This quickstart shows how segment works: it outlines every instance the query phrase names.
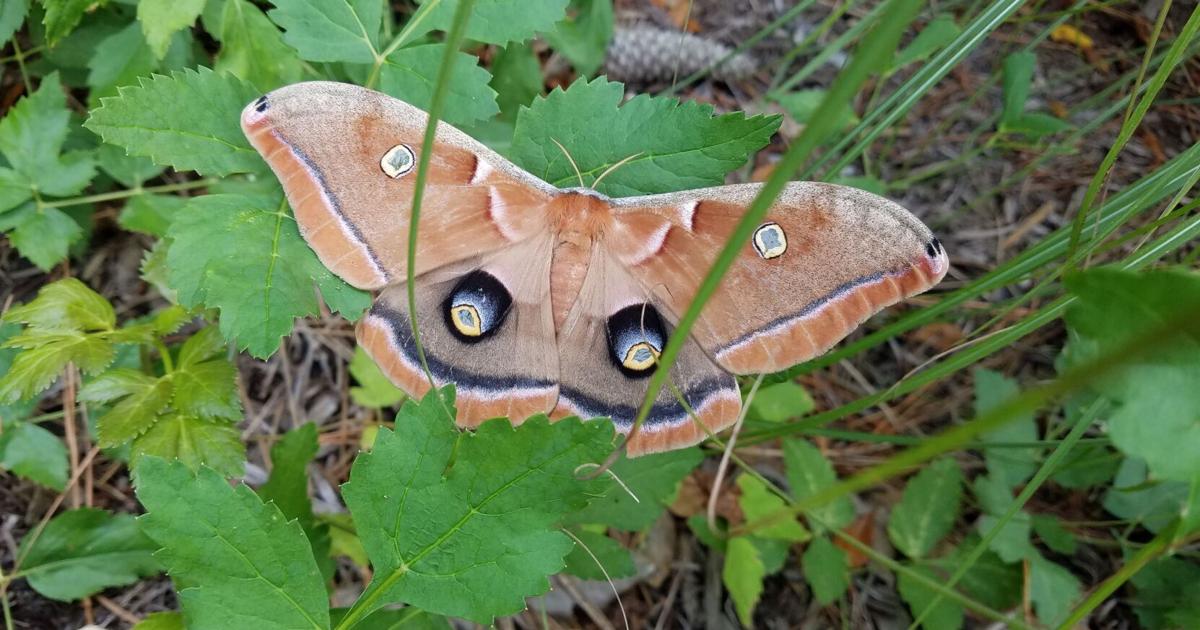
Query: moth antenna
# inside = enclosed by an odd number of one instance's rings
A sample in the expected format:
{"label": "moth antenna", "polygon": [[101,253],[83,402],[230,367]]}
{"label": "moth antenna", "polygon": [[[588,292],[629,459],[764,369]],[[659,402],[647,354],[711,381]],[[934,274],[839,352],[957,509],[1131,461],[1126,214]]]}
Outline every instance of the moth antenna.
{"label": "moth antenna", "polygon": [[562,151],[564,155],[571,165],[577,177],[581,187],[586,187],[580,170],[570,154],[563,145],[553,138],[551,138],[552,142]]}
{"label": "moth antenna", "polygon": [[614,164],[607,169],[598,177],[593,181],[592,188],[596,189],[604,178],[621,166],[643,154],[643,152],[639,152],[625,158]]}

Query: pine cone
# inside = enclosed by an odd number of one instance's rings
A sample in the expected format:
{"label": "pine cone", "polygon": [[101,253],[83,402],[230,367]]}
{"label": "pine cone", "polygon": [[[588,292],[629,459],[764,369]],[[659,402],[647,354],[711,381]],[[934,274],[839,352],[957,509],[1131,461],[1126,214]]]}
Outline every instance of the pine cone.
{"label": "pine cone", "polygon": [[[724,58],[733,50],[724,45],[693,34],[663,30],[647,25],[616,27],[606,55],[605,70],[610,79],[627,82],[648,83],[670,81],[674,78],[682,79],[697,71],[707,68]],[[729,81],[744,79],[755,72],[755,62],[749,54],[739,53],[714,70],[711,75],[718,80]]]}

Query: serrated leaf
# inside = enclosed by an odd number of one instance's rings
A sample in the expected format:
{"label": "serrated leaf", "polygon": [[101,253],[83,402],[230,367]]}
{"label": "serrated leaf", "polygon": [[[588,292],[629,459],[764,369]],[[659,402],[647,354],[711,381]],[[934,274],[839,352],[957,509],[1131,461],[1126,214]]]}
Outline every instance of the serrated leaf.
{"label": "serrated leaf", "polygon": [[350,388],[351,399],[357,404],[367,407],[378,408],[394,406],[405,399],[406,394],[394,385],[382,372],[373,360],[359,347],[357,347],[349,365],[350,374],[359,385]]}
{"label": "serrated leaf", "polygon": [[99,444],[103,447],[114,447],[134,439],[148,430],[156,421],[159,415],[171,402],[173,390],[172,378],[164,377],[136,389],[111,407],[97,422],[97,431],[99,438]]}
{"label": "serrated leaf", "polygon": [[828,537],[822,536],[814,539],[808,546],[801,559],[802,570],[817,602],[823,605],[827,605],[842,597],[849,585],[850,579],[846,554],[830,541]]}
{"label": "serrated leaf", "polygon": [[[1032,519],[1026,511],[1020,510],[1002,526],[999,532],[989,543],[989,548],[1006,562],[1012,563],[1036,556],[1037,552],[1031,541]],[[989,475],[982,475],[973,480],[972,487],[984,513],[978,520],[976,527],[981,537],[986,535],[999,524],[1000,519],[1007,511],[1014,501],[1012,491],[1004,481],[997,477]]]}
{"label": "serrated leaf", "polygon": [[171,222],[187,203],[187,198],[174,195],[142,194],[133,197],[128,201],[118,217],[119,224],[125,229],[159,237],[165,236]]}
{"label": "serrated leaf", "polygon": [[75,220],[56,208],[45,207],[27,212],[17,227],[9,233],[10,242],[22,255],[44,271],[48,271],[55,265],[66,257],[70,248],[83,234],[83,230]]}
{"label": "serrated leaf", "polygon": [[153,575],[160,570],[159,563],[152,557],[157,545],[141,534],[132,516],[126,514],[114,515],[99,509],[83,508],[62,513],[53,518],[36,538],[28,535],[21,544],[24,561],[20,568],[32,587],[45,597],[62,601],[69,601],[86,597],[109,587],[130,584],[145,576]]}
{"label": "serrated leaf", "polygon": [[0,377],[0,401],[12,402],[21,399],[25,399],[43,391],[55,381],[69,363],[74,362],[84,373],[94,373],[110,364],[114,356],[115,349],[109,342],[99,337],[73,332],[59,332],[31,333],[27,332],[9,342],[24,340],[33,345],[16,356],[9,372]]}
{"label": "serrated leaf", "polygon": [[193,470],[206,466],[227,477],[241,476],[245,471],[245,450],[239,429],[229,423],[206,420],[172,413],[168,413],[158,418],[148,430],[131,443],[131,465],[136,468],[141,458],[148,455],[169,460],[177,460]]}
{"label": "serrated leaf", "polygon": [[240,111],[260,94],[253,86],[229,74],[218,74],[204,67],[195,70],[175,71],[170,76],[156,75],[138,80],[140,85],[120,88],[116,97],[101,98],[101,107],[92,111],[84,126],[102,137],[104,141],[125,148],[130,155],[150,157],[157,164],[181,170],[193,170],[205,175],[221,176],[239,172],[248,172],[262,169],[262,160],[250,146],[240,128]]}
{"label": "serrated leaf", "polygon": [[43,77],[41,84],[35,92],[19,100],[0,121],[0,150],[14,171],[19,173],[28,186],[35,189],[43,196],[62,197],[76,194],[85,188],[95,174],[95,165],[87,152],[62,152],[70,127],[69,123],[70,113],[66,106],[66,98],[57,71]]}
{"label": "serrated leaf", "polygon": [[556,523],[568,512],[583,506],[588,496],[603,487],[603,480],[581,481],[574,475],[581,464],[601,461],[612,446],[611,424],[564,419],[551,425],[545,417],[529,419],[517,429],[505,420],[486,422],[476,432],[459,435],[452,423],[453,392],[433,389],[419,405],[408,401],[397,416],[395,432],[381,429],[371,452],[360,454],[342,491],[364,546],[373,562],[374,578],[363,596],[378,604],[402,601],[428,611],[489,623],[495,616],[517,612],[525,606],[525,598],[548,590],[547,576],[560,570],[573,545],[569,537],[557,530]]}
{"label": "serrated leaf", "polygon": [[615,540],[605,534],[586,530],[572,532],[578,540],[570,553],[566,556],[564,572],[583,579],[595,580],[618,579],[633,576],[636,570],[630,551]]}
{"label": "serrated leaf", "polygon": [[217,72],[229,72],[249,82],[264,92],[300,80],[302,73],[302,64],[295,49],[284,43],[281,32],[258,7],[246,0],[225,0],[222,8],[217,37],[222,43],[214,68]]}
{"label": "serrated leaf", "polygon": [[[1034,448],[1017,448],[1004,446],[986,449],[985,456],[989,475],[999,479],[1009,487],[1014,487],[1028,480],[1038,467],[1042,449]],[[1016,381],[992,370],[978,369],[974,371],[975,381],[975,416],[980,416],[1005,403],[1019,394],[1019,388]],[[986,443],[1035,442],[1039,438],[1037,425],[1032,413],[1024,413],[1013,418],[998,429],[984,433],[979,437]]]}
{"label": "serrated leaf", "polygon": [[[568,0],[476,0],[471,10],[471,15],[466,26],[466,38],[477,41],[503,45],[511,41],[522,42],[534,36],[538,31],[550,31],[556,23],[564,18]],[[418,4],[438,3],[427,16],[421,30],[448,30],[458,5],[458,0],[418,0]]]}
{"label": "serrated leaf", "polygon": [[600,185],[600,192],[614,196],[667,192],[723,184],[725,174],[743,165],[751,153],[766,145],[781,121],[778,116],[756,116],[748,118],[740,113],[713,116],[713,107],[693,102],[641,95],[623,103],[623,85],[600,78],[592,81],[578,80],[566,90],[557,89],[520,112],[510,156],[526,170],[559,187],[577,186],[575,171],[554,141],[560,142],[571,155],[590,185],[604,170],[631,156],[636,156],[608,176]]}
{"label": "serrated leaf", "polygon": [[220,336],[218,328],[209,325],[188,338],[181,347],[177,358],[180,369],[186,369],[217,356],[225,351],[226,347],[224,339]]}
{"label": "serrated leaf", "polygon": [[141,520],[142,530],[163,547],[158,556],[174,578],[189,586],[178,593],[189,629],[253,627],[258,629],[327,628],[329,623],[327,595],[323,580],[299,524],[287,521],[275,506],[264,503],[244,484],[233,489],[218,473],[203,467],[195,474],[180,462],[168,463],[156,457],[143,456],[135,469],[137,496],[148,512]]}
{"label": "serrated leaf", "polygon": [[[331,274],[302,239],[282,195],[272,197],[215,194],[194,198],[176,218],[168,232],[173,241],[167,255],[171,284],[177,289],[180,302],[189,306],[202,305],[220,309],[220,330],[224,336],[255,356],[266,357],[278,349],[281,337],[291,330],[295,318],[318,313],[318,302],[312,286],[316,282],[331,307],[355,318],[369,303],[369,294],[355,290]],[[223,242],[224,248],[211,248],[213,242]],[[239,256],[228,256],[229,251],[239,251]]]}
{"label": "serrated leaf", "polygon": [[613,465],[612,472],[624,485],[612,483],[604,490],[602,495],[592,499],[586,507],[568,516],[567,522],[574,524],[603,524],[620,530],[635,531],[643,529],[655,521],[674,498],[680,483],[703,459],[703,454],[697,447],[632,458],[622,458]]}
{"label": "serrated leaf", "polygon": [[79,400],[83,402],[107,403],[122,397],[151,388],[157,383],[158,379],[133,368],[124,368],[118,367],[106,371],[102,374],[84,385],[79,392]]}
{"label": "serrated leaf", "polygon": [[79,23],[85,11],[94,4],[96,0],[41,0],[45,10],[43,21],[47,43],[52,46],[72,31]]}
{"label": "serrated leaf", "polygon": [[[953,600],[943,597],[905,572],[898,572],[898,590],[901,597],[908,606],[914,617],[927,610],[935,600],[939,600],[933,610],[927,613],[920,627],[929,630],[957,630],[963,627],[964,613],[962,606]],[[915,565],[908,567],[911,571],[938,582],[944,581],[944,577],[939,575],[930,567],[922,565]]]}
{"label": "serrated leaf", "polygon": [[378,49],[378,38],[381,22],[383,3],[373,0],[279,0],[272,3],[276,6],[267,15],[284,30],[283,41],[300,52],[301,57],[309,61],[367,63],[374,63]]}
{"label": "serrated leaf", "polygon": [[957,519],[962,491],[962,474],[956,462],[951,459],[941,459],[934,462],[910,479],[899,503],[892,509],[887,528],[889,538],[896,547],[911,558],[921,558],[928,554],[939,541],[949,533]]}
{"label": "serrated leaf", "polygon": [[102,331],[112,330],[115,325],[115,313],[110,303],[100,295],[75,278],[66,278],[43,286],[35,299],[23,305],[11,308],[4,316],[5,321],[23,323],[35,328],[49,330]]}
{"label": "serrated leaf", "polygon": [[24,23],[29,7],[29,0],[7,0],[0,5],[0,46],[6,44],[12,37],[18,28]]}
{"label": "serrated leaf", "polygon": [[[1157,478],[1189,482],[1200,474],[1200,389],[1194,385],[1200,382],[1200,337],[1182,334],[1150,355],[1137,357],[1117,372],[1091,385],[1097,392],[1117,403],[1109,418],[1109,433],[1113,444],[1124,453],[1144,459]],[[1068,347],[1077,349],[1081,361],[1115,350],[1131,339],[1182,314],[1200,309],[1200,275],[1181,271],[1158,271],[1140,274],[1109,269],[1093,269],[1067,278],[1067,288],[1077,299],[1065,315],[1068,325],[1077,336]]]}
{"label": "serrated leaf", "polygon": [[491,64],[492,77],[490,84],[496,94],[496,100],[502,119],[515,122],[520,107],[529,105],[543,90],[542,70],[536,54],[529,45],[518,43],[511,43],[504,48],[498,51]]}
{"label": "serrated leaf", "polygon": [[236,421],[242,419],[242,408],[236,385],[237,370],[234,366],[223,359],[218,359],[201,363],[177,370],[173,375],[174,395],[171,401],[172,406],[181,413],[192,416],[218,418]]}
{"label": "serrated leaf", "polygon": [[40,426],[36,424],[18,421],[5,417],[0,435],[0,468],[60,492],[64,489],[68,476],[67,450],[61,439]]}
{"label": "serrated leaf", "polygon": [[762,421],[779,423],[806,414],[814,408],[814,403],[806,390],[795,382],[788,381],[761,387],[750,403],[750,412],[754,418]]}
{"label": "serrated leaf", "polygon": [[173,35],[178,31],[192,26],[204,8],[205,0],[139,0],[137,8],[137,17],[150,48],[159,60],[165,56]]}
{"label": "serrated leaf", "polygon": [[259,496],[265,501],[273,502],[286,518],[299,520],[302,526],[312,523],[314,518],[311,501],[308,495],[308,465],[318,450],[317,427],[314,423],[306,423],[287,433],[271,448],[271,459],[272,467],[268,479],[258,491]]}
{"label": "serrated leaf", "polygon": [[1052,627],[1063,621],[1081,594],[1080,580],[1065,568],[1038,555],[1031,559],[1030,568],[1030,595],[1038,618],[1045,626]]}
{"label": "serrated leaf", "polygon": [[580,75],[593,76],[603,63],[609,43],[612,38],[614,22],[612,0],[575,0],[575,14],[557,23],[553,29],[542,34],[544,39],[570,61]]}
{"label": "serrated leaf", "polygon": [[[381,68],[379,78],[381,91],[401,99],[422,109],[426,109],[430,106],[436,80],[445,50],[445,44],[429,44],[402,48],[391,54]],[[442,118],[451,124],[464,125],[491,118],[499,112],[496,102],[496,93],[489,85],[491,74],[478,65],[478,57],[457,51],[454,57],[454,69],[450,77]]]}
{"label": "serrated leaf", "polygon": [[[748,524],[753,524],[762,519],[775,517],[786,509],[786,504],[783,499],[772,492],[755,475],[743,474],[738,477],[737,484],[741,492],[739,504]],[[754,529],[753,535],[757,537],[795,542],[807,540],[812,536],[793,516],[789,515],[768,526]]]}
{"label": "serrated leaf", "polygon": [[131,24],[107,37],[97,45],[95,55],[88,63],[89,72],[87,80],[87,84],[97,96],[107,96],[113,94],[117,86],[135,84],[137,77],[147,75],[157,67],[158,63],[154,53],[143,36],[141,27],[136,23]]}
{"label": "serrated leaf", "polygon": [[763,590],[763,580],[766,575],[765,569],[756,546],[746,537],[739,536],[729,539],[722,574],[722,579],[734,602],[738,617],[743,626],[751,627],[753,620],[753,613]]}
{"label": "serrated leaf", "polygon": [[[830,463],[815,446],[804,440],[794,439],[785,441],[783,447],[788,481],[795,501],[801,501],[823,490],[837,481],[836,473]],[[844,527],[854,520],[855,514],[853,502],[849,496],[842,496],[835,500],[807,512],[811,517],[808,524],[816,531],[837,530]]]}

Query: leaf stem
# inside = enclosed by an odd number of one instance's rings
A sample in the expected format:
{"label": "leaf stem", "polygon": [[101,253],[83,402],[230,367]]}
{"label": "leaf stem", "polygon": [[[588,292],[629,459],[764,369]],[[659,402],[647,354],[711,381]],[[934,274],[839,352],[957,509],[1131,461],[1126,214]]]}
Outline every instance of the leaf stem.
{"label": "leaf stem", "polygon": [[364,87],[373,88],[379,78],[382,66],[386,63],[387,58],[402,46],[408,43],[413,33],[422,21],[440,4],[442,0],[429,0],[417,8],[404,27],[381,53],[377,53],[373,67]]}
{"label": "leaf stem", "polygon": [[152,342],[159,353],[164,367],[164,372],[168,375],[174,372],[174,366],[170,351],[160,338],[155,337]]}
{"label": "leaf stem", "polygon": [[123,190],[39,203],[41,208],[56,208],[73,206],[99,202],[123,199],[149,193],[168,193],[206,187],[218,182],[220,178],[206,178],[197,180],[147,187],[137,187]]}
{"label": "leaf stem", "polygon": [[18,39],[15,33],[12,42],[14,52],[13,56],[17,62],[27,95],[33,94],[33,89],[25,63],[25,57],[26,53],[22,52]]}

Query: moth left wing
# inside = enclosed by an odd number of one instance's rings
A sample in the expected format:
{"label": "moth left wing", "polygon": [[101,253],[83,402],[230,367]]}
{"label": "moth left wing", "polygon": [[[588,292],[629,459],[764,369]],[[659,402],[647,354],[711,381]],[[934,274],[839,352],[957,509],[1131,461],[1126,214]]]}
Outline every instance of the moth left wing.
{"label": "moth left wing", "polygon": [[[354,85],[331,82],[305,82],[282,87],[249,104],[242,113],[243,132],[279,178],[305,239],[331,271],[359,289],[376,289],[405,280],[410,209],[427,116],[425,112],[387,95]],[[538,234],[545,226],[545,205],[554,189],[453,127],[439,122],[431,158],[422,210],[415,274],[491,252]]]}
{"label": "moth left wing", "polygon": [[[415,285],[418,330],[427,365],[437,386],[455,382],[459,425],[471,428],[490,418],[509,417],[515,425],[534,414],[551,412],[558,395],[558,365],[554,326],[549,297],[550,235],[546,233],[507,249],[428,272]],[[360,345],[395,385],[416,398],[424,395],[430,388],[411,329],[405,283],[384,288],[370,310],[360,320],[355,331]]]}
{"label": "moth left wing", "polygon": [[[946,251],[926,227],[900,206],[877,195],[849,187],[809,182],[793,182],[786,187],[750,240],[741,245],[738,256],[692,330],[693,337],[723,368],[737,375],[780,371],[824,353],[870,316],[885,307],[936,285],[948,270]],[[631,275],[653,296],[653,302],[674,317],[680,317],[696,295],[697,289],[761,185],[749,184],[612,200],[617,218],[609,241]]]}

